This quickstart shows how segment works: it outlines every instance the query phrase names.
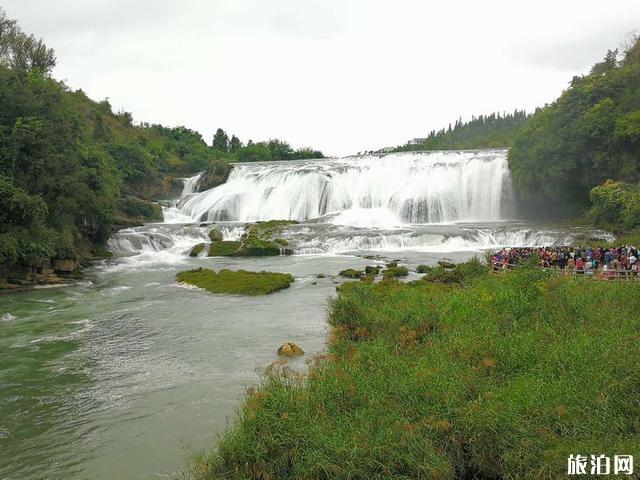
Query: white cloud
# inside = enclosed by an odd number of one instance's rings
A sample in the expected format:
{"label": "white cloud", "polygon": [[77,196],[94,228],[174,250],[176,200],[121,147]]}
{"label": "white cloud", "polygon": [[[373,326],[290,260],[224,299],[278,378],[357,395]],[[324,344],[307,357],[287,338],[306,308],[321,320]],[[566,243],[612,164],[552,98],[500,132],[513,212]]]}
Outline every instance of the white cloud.
{"label": "white cloud", "polygon": [[556,98],[574,74],[583,73],[640,21],[640,3],[633,0],[608,1],[544,0],[528,4],[504,0],[431,2],[415,0],[197,0],[171,1],[83,0],[4,0],[8,14],[18,19],[25,30],[40,35],[56,50],[59,60],[55,75],[99,100],[108,96],[115,106],[132,112],[137,120],[189,126],[202,132],[208,140],[219,125],[245,140],[279,136],[297,146],[309,145],[337,155],[397,144],[448,124],[460,116],[539,106]]}

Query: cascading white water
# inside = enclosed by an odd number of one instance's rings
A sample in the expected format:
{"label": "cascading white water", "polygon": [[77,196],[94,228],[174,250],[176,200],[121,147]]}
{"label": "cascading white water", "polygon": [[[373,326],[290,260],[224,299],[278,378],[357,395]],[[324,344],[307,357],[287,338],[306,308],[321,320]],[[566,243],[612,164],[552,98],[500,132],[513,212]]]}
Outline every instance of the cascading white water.
{"label": "cascading white water", "polygon": [[[154,224],[120,231],[109,240],[109,249],[118,256],[125,256],[134,265],[183,262],[194,245],[209,242],[208,231],[213,227],[199,222],[215,221],[225,240],[238,240],[245,231],[243,222],[276,219],[296,219],[304,222],[280,233],[296,254],[336,254],[371,250],[391,252],[405,251],[432,252],[477,251],[505,246],[537,246],[574,243],[580,233],[503,222],[510,214],[510,179],[505,150],[420,152],[303,161],[237,164],[226,183],[208,191],[195,193],[201,173],[185,179],[181,199],[164,208],[164,224]],[[604,232],[590,232],[591,236],[601,236]]]}
{"label": "cascading white water", "polygon": [[448,223],[462,221],[498,221],[504,218],[503,200],[510,181],[505,149],[480,151],[464,151],[399,153],[382,156],[374,155],[309,161],[281,162],[236,165],[226,183],[213,189],[184,198],[177,204],[180,211],[194,221],[209,220],[253,221],[275,219],[307,220],[334,213],[331,223],[364,226],[385,226],[407,223]]}
{"label": "cascading white water", "polygon": [[181,194],[181,198],[183,198],[196,193],[197,188],[200,180],[204,172],[200,172],[189,178],[183,178],[184,185],[183,190]]}
{"label": "cascading white water", "polygon": [[190,177],[180,179],[183,181],[183,189],[179,200],[171,200],[169,206],[162,206],[164,223],[176,224],[177,223],[189,223],[193,220],[187,215],[177,208],[178,201],[186,198],[196,193],[199,182],[204,172],[200,172]]}

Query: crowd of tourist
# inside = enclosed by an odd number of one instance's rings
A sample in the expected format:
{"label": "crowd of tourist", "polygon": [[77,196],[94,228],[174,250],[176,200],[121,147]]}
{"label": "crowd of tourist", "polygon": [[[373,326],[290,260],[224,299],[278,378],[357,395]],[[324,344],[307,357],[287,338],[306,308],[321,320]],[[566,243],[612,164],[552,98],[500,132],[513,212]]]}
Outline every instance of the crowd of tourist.
{"label": "crowd of tourist", "polygon": [[520,263],[534,255],[537,256],[540,266],[547,269],[552,268],[567,274],[594,275],[598,274],[607,279],[612,278],[637,276],[640,272],[639,250],[634,246],[627,245],[618,247],[604,248],[600,247],[578,248],[564,246],[560,247],[523,247],[505,248],[493,254],[491,260],[494,271],[514,268]]}

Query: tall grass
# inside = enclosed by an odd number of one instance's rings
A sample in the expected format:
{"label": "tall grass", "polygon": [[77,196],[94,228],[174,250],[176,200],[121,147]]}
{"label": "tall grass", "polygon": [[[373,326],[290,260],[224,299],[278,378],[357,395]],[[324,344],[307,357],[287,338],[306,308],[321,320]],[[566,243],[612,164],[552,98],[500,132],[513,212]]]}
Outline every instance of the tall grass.
{"label": "tall grass", "polygon": [[307,378],[286,369],[273,369],[260,386],[249,393],[233,427],[220,438],[217,447],[193,459],[186,474],[193,479],[339,479],[560,478],[565,475],[568,454],[640,454],[640,282],[609,283],[548,275],[539,269],[527,268],[499,276],[482,275],[465,287],[420,282],[349,283],[330,304],[329,320],[334,332],[328,353],[316,359]]}

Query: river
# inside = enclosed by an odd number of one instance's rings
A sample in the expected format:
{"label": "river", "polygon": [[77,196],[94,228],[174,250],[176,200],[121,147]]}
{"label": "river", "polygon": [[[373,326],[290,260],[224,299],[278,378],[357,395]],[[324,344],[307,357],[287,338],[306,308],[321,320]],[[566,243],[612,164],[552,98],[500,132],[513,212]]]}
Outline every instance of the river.
{"label": "river", "polygon": [[[604,236],[604,232],[551,228],[514,221],[510,210],[508,170],[504,151],[498,150],[286,162],[236,166],[227,184],[196,194],[198,175],[186,180],[182,197],[165,210],[165,222],[123,230],[114,235],[108,245],[116,256],[85,269],[83,278],[58,286],[0,295],[0,479],[139,479],[172,478],[192,453],[209,447],[232,420],[247,388],[259,381],[261,371],[277,358],[277,346],[290,339],[304,348],[307,358],[324,349],[327,336],[325,317],[328,297],[335,294],[339,270],[399,259],[411,267],[421,263],[432,264],[443,257],[458,262],[500,245],[534,245],[570,242],[585,236]],[[257,258],[189,258],[190,247],[204,240],[213,222],[229,240],[241,236],[246,222],[278,218],[300,220],[282,233],[295,251],[295,255]],[[287,272],[296,276],[291,288],[263,297],[215,295],[176,284],[175,273],[194,266]],[[304,358],[291,363],[304,369]]]}

